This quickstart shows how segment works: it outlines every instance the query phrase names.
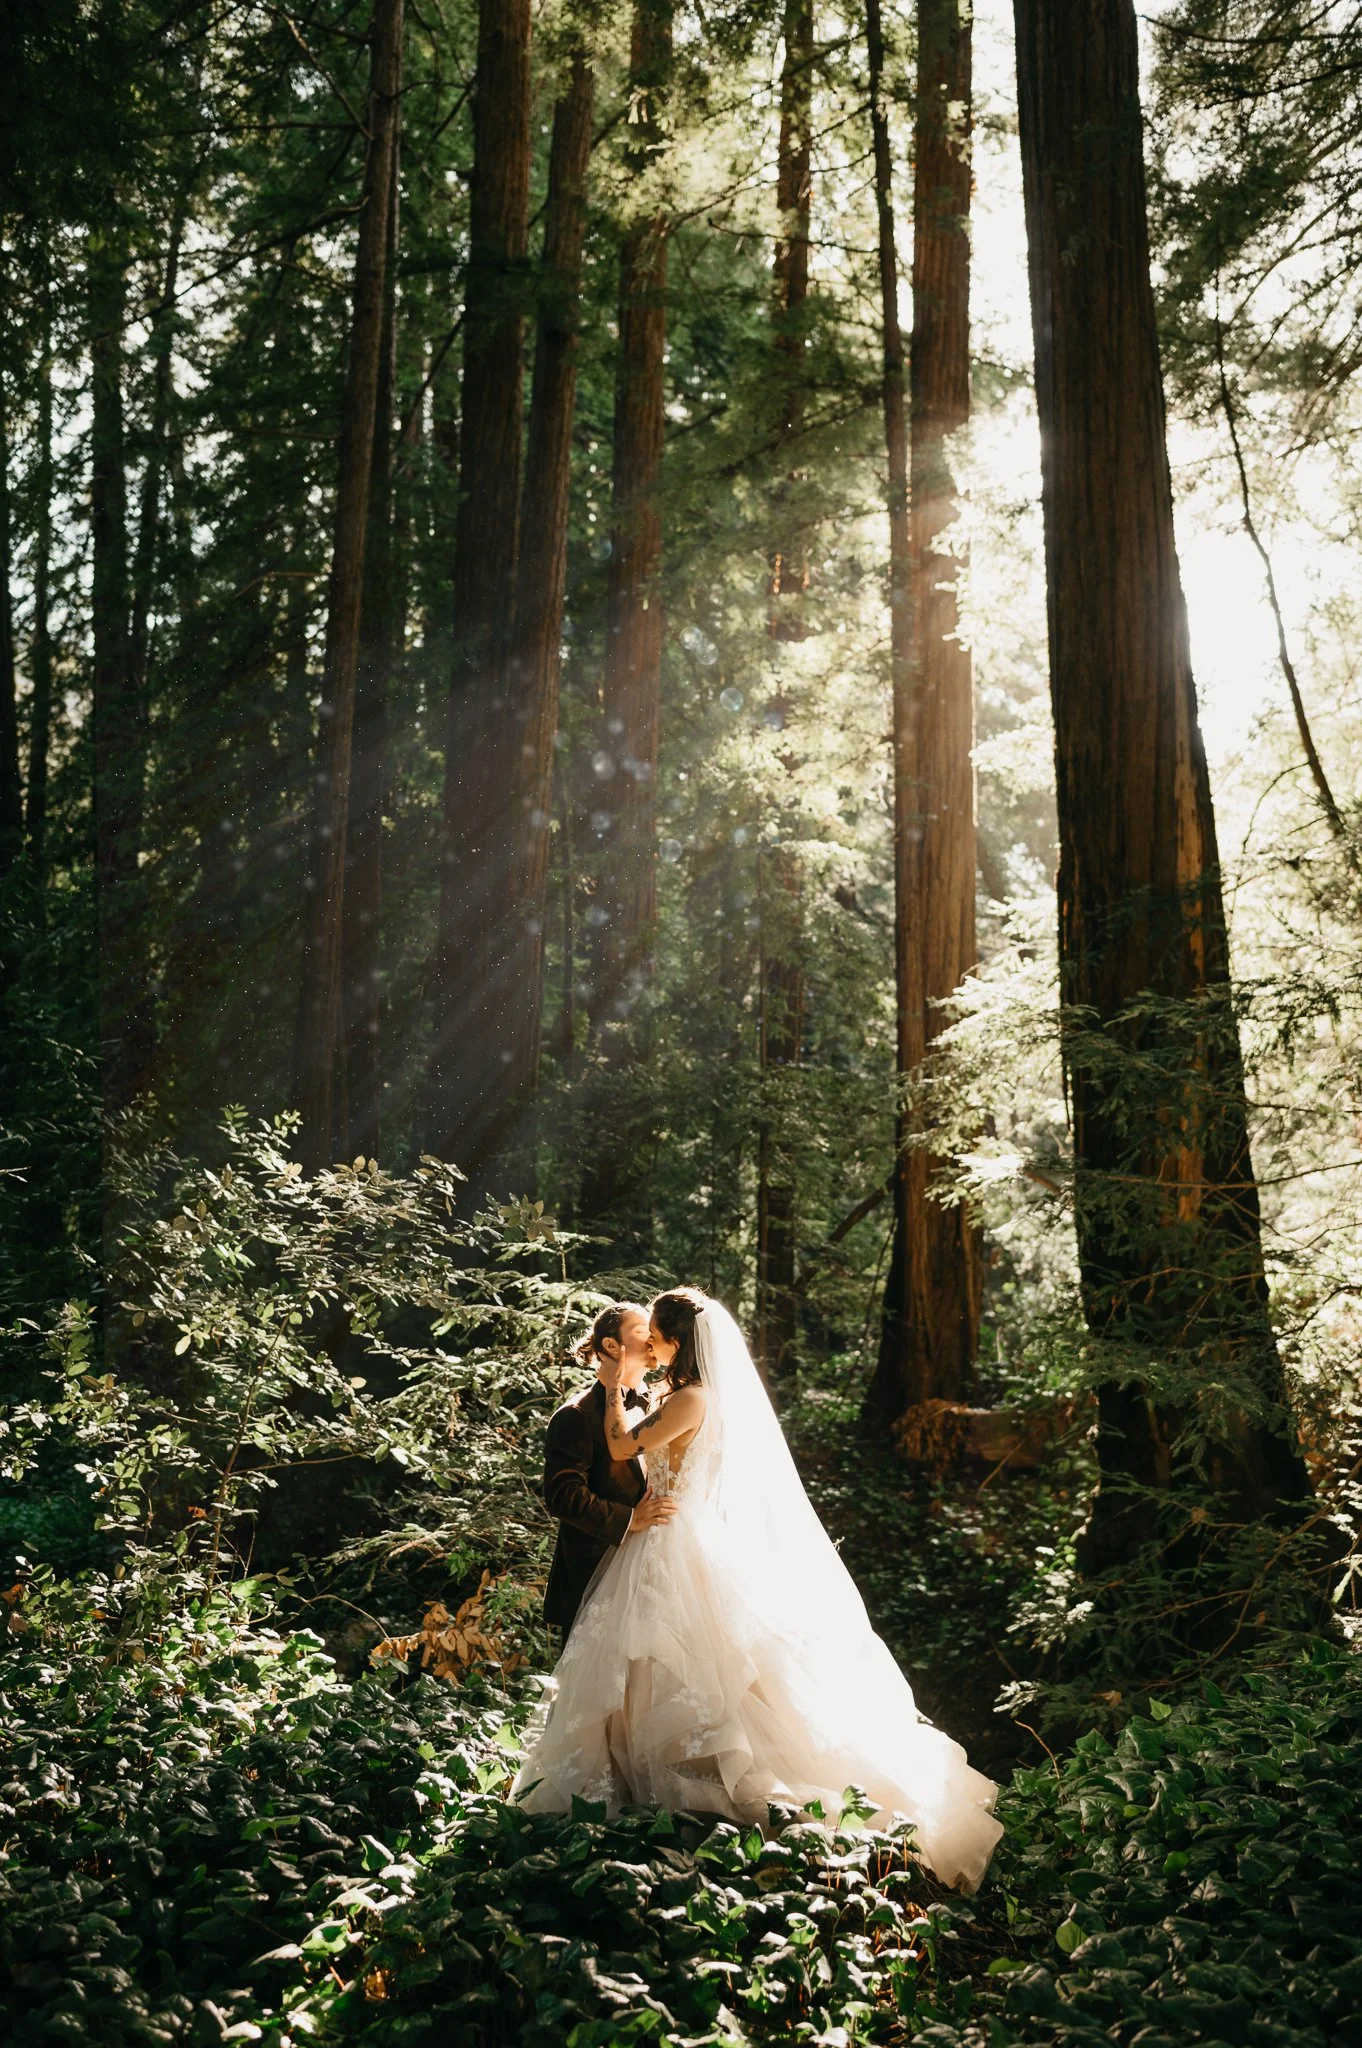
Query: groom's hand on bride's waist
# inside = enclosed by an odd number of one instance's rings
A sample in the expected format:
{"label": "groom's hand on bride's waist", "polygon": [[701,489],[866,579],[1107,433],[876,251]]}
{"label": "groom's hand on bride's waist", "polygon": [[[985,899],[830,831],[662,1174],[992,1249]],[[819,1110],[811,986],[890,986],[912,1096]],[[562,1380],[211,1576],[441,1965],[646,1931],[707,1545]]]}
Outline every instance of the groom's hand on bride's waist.
{"label": "groom's hand on bride's waist", "polygon": [[647,1530],[667,1522],[676,1514],[675,1502],[669,1498],[645,1494],[633,1509],[627,1533],[631,1534]]}

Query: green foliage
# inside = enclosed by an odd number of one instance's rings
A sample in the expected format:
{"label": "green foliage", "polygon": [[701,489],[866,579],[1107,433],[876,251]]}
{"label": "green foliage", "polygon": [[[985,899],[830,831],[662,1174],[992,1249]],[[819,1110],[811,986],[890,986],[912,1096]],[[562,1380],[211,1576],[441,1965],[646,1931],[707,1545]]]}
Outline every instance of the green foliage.
{"label": "green foliage", "polygon": [[951,1929],[934,1887],[908,1859],[905,1836],[868,1833],[853,1799],[835,1829],[807,1822],[779,1836],[639,1811],[611,1820],[585,1802],[570,1817],[532,1817],[501,1802],[516,1758],[523,1705],[471,1681],[461,1692],[422,1678],[396,1696],[376,1676],[345,1684],[313,1635],[277,1633],[249,1585],[133,1629],[140,1608],[124,1580],[108,1577],[81,1593],[38,1579],[5,1652],[0,1943],[7,2017],[14,2042],[257,2039],[257,2034],[405,2041],[442,2027],[458,2038],[586,2044],[624,2039],[786,2038],[793,2022],[812,2039],[912,2014],[930,2019],[939,1946]]}
{"label": "green foliage", "polygon": [[[149,1621],[136,1576],[112,1574],[79,1590],[39,1575],[11,1624],[0,1672],[5,1727],[0,1735],[0,1898],[0,1967],[8,2040],[107,2043],[252,2040],[313,1960],[326,1957],[325,1926],[337,1895],[389,1858],[431,1840],[430,1812],[456,1788],[505,1787],[509,1762],[501,1733],[515,1708],[474,1681],[463,1691],[420,1679],[395,1699],[386,1680],[343,1681],[313,1633],[275,1630],[257,1590],[242,1585]],[[295,1943],[293,1957],[266,1954]]]}
{"label": "green foliage", "polygon": [[109,1574],[78,1590],[40,1574],[11,1615],[0,1675],[0,1972],[8,2037],[19,2043],[322,2039],[393,2043],[432,2038],[590,2048],[620,2040],[932,2042],[938,2048],[1069,2048],[1100,2040],[1317,2048],[1362,2032],[1362,1983],[1352,1895],[1362,1774],[1362,1676],[1352,1652],[1321,1642],[1227,1682],[1150,1695],[1113,1738],[1085,1734],[1070,1755],[1017,1771],[999,1807],[1007,1832],[979,1899],[946,1898],[911,1860],[907,1837],[864,1830],[853,1801],[834,1828],[806,1820],[776,1835],[640,1810],[611,1819],[584,1802],[569,1816],[529,1816],[504,1801],[526,1703],[486,1686],[342,1679],[312,1634],[285,1631],[250,1584],[150,1620],[128,1579]]}
{"label": "green foliage", "polygon": [[937,2018],[930,1991],[939,1943],[950,1920],[907,1853],[907,1837],[863,1832],[852,1803],[838,1828],[805,1822],[777,1835],[636,1809],[607,1820],[603,1809],[580,1800],[571,1816],[533,1816],[491,1800],[467,1802],[442,1849],[400,1861],[340,1899],[334,1946],[356,1989],[328,1999],[340,2036],[380,2042],[476,2031],[475,2039],[592,2048],[619,2041],[748,2040],[875,2038],[909,2018]]}
{"label": "green foliage", "polygon": [[975,2017],[966,2029],[928,2037],[941,2044],[1023,2043],[1035,2048],[1114,2040],[1147,2044],[1221,2042],[1256,2048],[1317,2048],[1362,2039],[1362,1944],[1354,1911],[1362,1763],[1362,1675],[1355,1654],[1321,1640],[1294,1657],[1244,1674],[1223,1691],[1212,1683],[1169,1701],[1154,1694],[1111,1743],[1096,1732],[1081,1737],[1071,1757],[1017,1774],[1001,1810],[1008,1830],[984,1905],[1000,1952],[979,1983]]}
{"label": "green foliage", "polygon": [[[0,1500],[0,1525],[29,1560],[58,1559],[33,1512],[36,1483],[83,1492],[103,1542],[142,1560],[145,1575],[210,1590],[253,1558],[256,1571],[344,1550],[332,1590],[366,1595],[390,1555],[457,1560],[453,1578],[487,1562],[531,1578],[543,1555],[547,1523],[527,1484],[544,1422],[564,1393],[568,1335],[593,1312],[597,1296],[563,1276],[573,1236],[562,1238],[539,1204],[520,1202],[467,1219],[457,1213],[461,1176],[432,1158],[398,1178],[361,1159],[306,1180],[288,1155],[291,1121],[256,1128],[234,1113],[225,1124],[225,1157],[212,1169],[144,1156],[125,1202],[113,1281],[119,1296],[97,1320],[88,1303],[69,1303],[45,1335],[27,1318],[9,1331],[9,1355],[41,1392],[11,1404],[0,1424],[8,1497]],[[405,1604],[413,1596],[399,1579],[388,1590]]]}

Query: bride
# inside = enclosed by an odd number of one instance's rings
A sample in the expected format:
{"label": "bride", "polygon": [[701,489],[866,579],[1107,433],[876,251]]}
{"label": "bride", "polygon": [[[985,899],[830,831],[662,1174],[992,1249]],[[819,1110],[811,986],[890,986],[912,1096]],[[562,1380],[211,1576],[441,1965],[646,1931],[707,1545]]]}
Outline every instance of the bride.
{"label": "bride", "polygon": [[669,1496],[676,1512],[607,1553],[590,1585],[535,1723],[513,1793],[531,1811],[568,1811],[574,1794],[617,1808],[632,1803],[765,1823],[769,1803],[837,1813],[847,1786],[860,1786],[877,1805],[877,1825],[898,1813],[914,1823],[916,1851],[946,1883],[975,1888],[1002,1830],[991,1814],[997,1787],[969,1766],[962,1749],[918,1714],[909,1685],[868,1619],[863,1601],[806,1495],[738,1325],[722,1305],[694,1289],[678,1287],[651,1303],[649,1337],[668,1390],[653,1411],[635,1420],[624,1404],[621,1361],[602,1363],[606,1437],[616,1459],[645,1454],[650,1494]]}

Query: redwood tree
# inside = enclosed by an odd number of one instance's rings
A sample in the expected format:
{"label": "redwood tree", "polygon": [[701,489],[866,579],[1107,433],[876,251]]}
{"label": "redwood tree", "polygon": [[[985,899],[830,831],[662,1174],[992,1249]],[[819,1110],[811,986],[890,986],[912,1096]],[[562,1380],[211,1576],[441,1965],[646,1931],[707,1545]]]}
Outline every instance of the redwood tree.
{"label": "redwood tree", "polygon": [[[898,309],[898,260],[892,190],[892,154],[884,92],[885,53],[879,0],[866,0],[874,184],[877,208],[882,340],[882,401],[887,461],[890,587],[891,745],[895,911],[896,1071],[901,1081],[920,1066],[926,1044],[922,954],[908,919],[918,893],[918,737],[913,685],[913,633],[908,492],[909,452],[903,341]],[[894,1253],[887,1282],[878,1389],[886,1350],[904,1340],[913,1159],[906,1145],[910,1125],[901,1107],[895,1126],[896,1154],[892,1184]],[[872,1392],[866,1407],[874,1415],[879,1405]]]}
{"label": "redwood tree", "polygon": [[172,351],[182,244],[188,208],[188,192],[181,192],[169,229],[162,286],[151,324],[150,347],[153,358],[151,414],[140,487],[135,544],[131,562],[128,655],[131,690],[139,700],[146,700],[150,646],[150,616],[161,536],[164,487],[168,466],[173,392]]}
{"label": "redwood tree", "polygon": [[[909,986],[912,1015],[901,1014],[908,1077],[947,1021],[941,1005],[976,964],[975,901],[977,860],[972,759],[973,705],[971,657],[960,640],[956,583],[961,565],[950,534],[958,513],[947,438],[968,422],[970,397],[971,10],[966,0],[919,0],[914,152],[913,327],[909,371],[910,707],[914,785],[905,795],[914,820],[896,875],[902,887],[896,903],[900,965],[911,956]],[[895,1231],[877,1370],[868,1395],[871,1408],[888,1423],[927,1398],[961,1399],[972,1375],[977,1344],[981,1271],[977,1233],[962,1206],[945,1207],[928,1195],[935,1162],[920,1145],[904,1151],[902,1125],[896,1177]]]}
{"label": "redwood tree", "polygon": [[1206,1477],[1236,1519],[1266,1514],[1307,1492],[1268,1314],[1241,1056],[1228,979],[1228,950],[1209,777],[1198,719],[1177,553],[1146,221],[1136,22],[1132,0],[1016,0],[1019,102],[1042,459],[1049,635],[1060,833],[1059,942],[1076,1168],[1076,1226],[1086,1314],[1112,1365],[1098,1391],[1100,1479],[1082,1555],[1091,1570],[1122,1560],[1149,1531],[1148,1499],[1194,1479],[1178,1438],[1198,1438]]}
{"label": "redwood tree", "polygon": [[385,274],[394,155],[391,135],[399,119],[404,0],[375,0],[371,45],[368,133],[339,447],[333,554],[329,587],[314,814],[316,837],[312,893],[307,913],[297,1053],[298,1102],[302,1115],[301,1151],[306,1168],[316,1170],[332,1147],[342,1003],[343,914],[356,681],[360,648],[365,547],[386,296]]}
{"label": "redwood tree", "polygon": [[477,1176],[491,1164],[501,1133],[507,1082],[502,1040],[507,994],[505,899],[510,885],[512,726],[507,670],[514,608],[521,459],[523,277],[528,231],[531,89],[529,0],[480,0],[473,110],[474,155],[463,337],[462,417],[454,573],[455,653],[447,715],[438,930],[430,983],[432,1031],[428,1079],[427,1141],[431,1149]]}
{"label": "redwood tree", "polygon": [[586,221],[587,171],[592,141],[593,73],[581,49],[574,51],[565,90],[555,106],[540,278],[533,380],[521,518],[515,621],[510,670],[514,723],[511,885],[508,894],[508,998],[503,1037],[506,1128],[525,1111],[539,1072],[549,840],[565,588],[573,422],[576,398],[579,306]]}
{"label": "redwood tree", "polygon": [[147,741],[145,707],[130,661],[124,374],[127,248],[122,222],[114,217],[90,231],[87,247],[87,298],[91,371],[91,605],[93,652],[95,883],[99,962],[101,1083],[106,1118],[129,1108],[146,1084],[155,1048],[144,884],[141,868]]}
{"label": "redwood tree", "polygon": [[[771,1099],[775,1078],[799,1064],[803,1040],[805,993],[800,867],[793,848],[778,844],[762,859],[759,1063],[768,1084],[758,1136],[757,1221],[757,1351],[765,1373],[777,1376],[794,1365],[796,1330],[796,1195],[793,1164],[779,1134],[789,1112]],[[777,189],[781,226],[773,267],[776,296],[776,349],[783,373],[778,432],[781,443],[797,435],[804,415],[807,377],[805,325],[809,283],[814,16],[812,0],[786,0]],[[769,630],[774,640],[797,640],[804,635],[803,598],[808,582],[808,564],[797,534],[781,529],[772,563]],[[777,514],[787,511],[789,484],[776,489]]]}
{"label": "redwood tree", "polygon": [[[609,1112],[611,1082],[627,1070],[639,1051],[640,1001],[647,991],[656,914],[656,798],[663,634],[660,486],[665,432],[665,375],[668,220],[661,210],[645,207],[626,229],[621,242],[612,464],[612,511],[600,754],[610,766],[601,797],[608,816],[593,910],[587,1008],[591,1038],[600,1059],[605,1140],[591,1149],[580,1197],[587,1217],[606,1216],[632,1173],[638,1133],[627,1134]],[[628,155],[637,173],[644,174],[663,148],[662,99],[672,55],[672,0],[634,0],[630,58],[631,118]]]}
{"label": "redwood tree", "polygon": [[399,235],[400,124],[394,122],[389,140],[392,157],[384,286],[385,302],[375,413],[355,701],[345,867],[342,946],[343,1124],[346,1156],[374,1154],[380,1145],[382,1092],[380,960],[383,816],[387,766],[387,709],[389,680],[401,654],[405,625],[393,527],[394,399],[396,328],[396,270]]}

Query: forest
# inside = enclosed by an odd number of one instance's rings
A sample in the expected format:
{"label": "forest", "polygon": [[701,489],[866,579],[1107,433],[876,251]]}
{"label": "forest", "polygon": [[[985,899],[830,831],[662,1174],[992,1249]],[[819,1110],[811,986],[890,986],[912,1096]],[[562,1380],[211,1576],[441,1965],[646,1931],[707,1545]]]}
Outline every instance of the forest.
{"label": "forest", "polygon": [[[1362,1552],[1362,8],[1345,0],[644,0],[8,0],[0,30],[0,2011],[14,2048],[321,2044],[885,2048],[1362,2048]],[[767,1827],[645,1806],[527,1812],[510,1793],[557,1637],[541,1616],[555,1529],[540,1483],[549,1415],[590,1378],[572,1351],[602,1305],[700,1286],[739,1318],[809,1495],[924,1711],[998,1784],[1002,1838],[978,1893],[949,1889],[855,1784],[836,1813],[773,1810]]]}

